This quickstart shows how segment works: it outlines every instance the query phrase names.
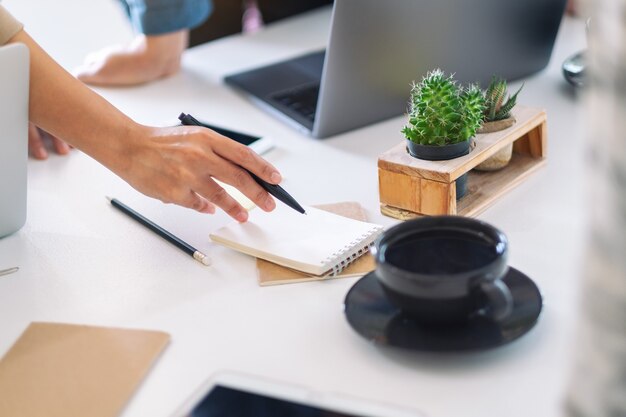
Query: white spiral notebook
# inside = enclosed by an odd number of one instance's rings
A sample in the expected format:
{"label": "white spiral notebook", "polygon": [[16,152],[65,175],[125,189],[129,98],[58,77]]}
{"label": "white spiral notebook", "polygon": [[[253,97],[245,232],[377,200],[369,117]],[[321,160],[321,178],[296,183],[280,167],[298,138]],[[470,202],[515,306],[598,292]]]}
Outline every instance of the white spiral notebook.
{"label": "white spiral notebook", "polygon": [[351,219],[311,207],[305,207],[306,215],[301,214],[279,202],[275,210],[269,213],[257,209],[251,210],[248,222],[242,224],[234,222],[210,234],[210,238],[217,243],[236,250],[292,269],[319,276],[333,276],[338,274],[353,261],[368,251],[375,240],[382,232],[383,227],[376,224]]}

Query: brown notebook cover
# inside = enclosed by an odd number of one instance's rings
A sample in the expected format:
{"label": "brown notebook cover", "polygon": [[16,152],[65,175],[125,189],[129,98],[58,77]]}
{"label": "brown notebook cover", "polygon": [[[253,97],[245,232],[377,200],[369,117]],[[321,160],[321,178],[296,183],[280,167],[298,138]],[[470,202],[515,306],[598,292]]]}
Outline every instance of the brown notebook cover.
{"label": "brown notebook cover", "polygon": [[163,332],[49,323],[31,323],[18,340],[0,361],[0,416],[23,417],[117,417],[129,399],[169,341],[169,335]]}
{"label": "brown notebook cover", "polygon": [[[264,286],[329,279],[324,277],[313,276],[278,265],[261,259],[257,259],[257,274],[259,285]],[[364,221],[368,221],[366,213],[361,205],[356,202],[343,202],[339,203],[313,206],[314,207],[346,217],[357,220]],[[343,271],[340,275],[334,278],[361,276],[375,269],[375,262],[372,256],[368,253],[356,260]]]}

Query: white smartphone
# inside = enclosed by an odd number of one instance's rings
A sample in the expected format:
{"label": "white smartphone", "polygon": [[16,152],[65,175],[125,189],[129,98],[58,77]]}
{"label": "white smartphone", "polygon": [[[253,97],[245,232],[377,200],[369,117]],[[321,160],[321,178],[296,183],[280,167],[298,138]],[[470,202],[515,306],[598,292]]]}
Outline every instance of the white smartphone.
{"label": "white smartphone", "polygon": [[230,138],[240,143],[249,147],[260,155],[266,153],[274,147],[274,143],[270,138],[252,135],[227,129],[222,127],[216,126],[200,121],[202,125],[222,135]]}
{"label": "white smartphone", "polygon": [[269,380],[241,373],[225,372],[218,374],[202,385],[172,417],[366,417],[425,417],[418,411],[346,396],[312,391],[303,387]]}

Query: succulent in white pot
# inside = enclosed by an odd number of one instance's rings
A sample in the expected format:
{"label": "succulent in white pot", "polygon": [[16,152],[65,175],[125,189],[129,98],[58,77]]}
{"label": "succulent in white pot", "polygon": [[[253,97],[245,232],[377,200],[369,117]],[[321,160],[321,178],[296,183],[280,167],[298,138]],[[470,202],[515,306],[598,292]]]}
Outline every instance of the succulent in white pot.
{"label": "succulent in white pot", "polygon": [[[516,121],[511,114],[511,110],[515,107],[518,94],[522,91],[523,85],[512,95],[508,94],[507,81],[494,76],[484,93],[485,107],[483,113],[483,124],[477,133],[491,133],[506,129],[514,125]],[[474,169],[484,171],[492,171],[502,169],[510,162],[512,155],[513,145],[509,144],[479,165]]]}

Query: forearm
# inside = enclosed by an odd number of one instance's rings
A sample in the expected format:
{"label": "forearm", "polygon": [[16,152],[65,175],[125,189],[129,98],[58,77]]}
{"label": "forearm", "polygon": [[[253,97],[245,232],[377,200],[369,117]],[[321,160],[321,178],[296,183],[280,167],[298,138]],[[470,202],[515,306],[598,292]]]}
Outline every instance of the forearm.
{"label": "forearm", "polygon": [[244,222],[247,218],[247,212],[213,180],[215,179],[233,185],[265,210],[270,211],[276,206],[273,200],[250,176],[246,170],[273,184],[280,182],[281,177],[277,170],[248,148],[210,130],[194,126],[163,128],[148,127],[137,124],[64,70],[41,49],[25,32],[21,31],[9,42],[22,42],[29,48],[31,57],[30,92],[30,120],[38,126],[88,154],[110,169],[138,190],[161,201],[174,203],[203,212],[213,212],[216,204],[236,219]]}
{"label": "forearm", "polygon": [[129,158],[118,158],[132,147],[132,130],[141,128],[113,106],[67,72],[43,51],[26,32],[21,31],[11,39],[9,43],[19,42],[24,44],[30,49],[30,120],[38,126],[88,154],[117,173],[127,170],[127,166],[122,166]]}

